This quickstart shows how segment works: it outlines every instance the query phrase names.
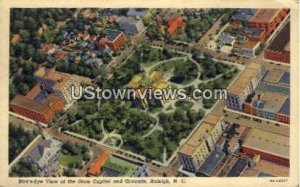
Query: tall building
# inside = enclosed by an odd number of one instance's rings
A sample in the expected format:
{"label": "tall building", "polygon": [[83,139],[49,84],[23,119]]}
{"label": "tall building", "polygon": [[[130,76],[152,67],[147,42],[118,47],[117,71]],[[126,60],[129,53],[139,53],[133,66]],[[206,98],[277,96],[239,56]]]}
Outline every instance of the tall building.
{"label": "tall building", "polygon": [[212,114],[208,114],[203,120],[199,126],[186,142],[180,149],[178,153],[177,153],[181,163],[184,169],[190,171],[197,171],[206,159],[215,149],[215,144],[221,135],[225,128],[225,124],[222,117]]}
{"label": "tall building", "polygon": [[276,29],[283,20],[288,13],[288,10],[286,9],[258,9],[255,13],[250,19],[249,21],[250,27],[255,28],[260,28],[265,30],[266,32],[266,38],[268,38]]}
{"label": "tall building", "polygon": [[248,95],[253,94],[255,89],[265,74],[265,69],[261,64],[251,63],[246,68],[237,79],[230,87],[228,90],[227,103],[227,107],[233,109],[242,111],[243,109],[243,104],[246,100],[248,96]]}
{"label": "tall building", "polygon": [[129,17],[121,16],[116,19],[116,22],[123,31],[127,33],[134,34],[138,34],[142,32],[145,29],[142,20],[138,20],[132,17]]}
{"label": "tall building", "polygon": [[263,130],[255,128],[248,135],[246,139],[242,145],[242,152],[243,152],[252,156],[259,155],[260,155],[260,158],[265,160],[279,164],[285,166],[289,166],[289,137]]}
{"label": "tall building", "polygon": [[59,97],[67,104],[71,103],[74,99],[72,97],[72,87],[74,87],[75,94],[77,95],[79,91],[79,87],[80,85],[71,75],[64,73],[58,72],[53,69],[47,69],[43,67],[40,67],[34,74],[36,81],[40,83],[43,89]]}
{"label": "tall building", "polygon": [[287,63],[290,63],[290,22],[288,22],[275,37],[271,42],[270,44],[264,52],[264,58],[269,60]]}

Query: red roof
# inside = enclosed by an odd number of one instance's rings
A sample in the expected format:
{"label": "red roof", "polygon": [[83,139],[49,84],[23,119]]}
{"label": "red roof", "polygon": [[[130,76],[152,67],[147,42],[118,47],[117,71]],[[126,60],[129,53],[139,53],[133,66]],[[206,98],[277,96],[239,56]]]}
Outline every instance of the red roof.
{"label": "red roof", "polygon": [[49,53],[47,52],[53,49],[53,46],[49,44],[46,43],[42,45],[42,51],[46,53]]}
{"label": "red roof", "polygon": [[42,91],[40,83],[38,83],[27,93],[26,97],[31,98],[29,99],[33,99]]}
{"label": "red roof", "polygon": [[171,19],[168,21],[168,28],[167,30],[170,35],[171,35],[178,29],[182,27],[183,22],[183,18],[182,16],[178,16],[178,17]]}
{"label": "red roof", "polygon": [[57,51],[56,53],[55,51],[54,57],[59,59],[63,59],[69,54],[65,51]]}
{"label": "red roof", "polygon": [[88,174],[95,176],[99,176],[101,173],[101,169],[103,165],[109,157],[111,155],[107,152],[102,152],[93,162],[90,166],[88,170]]}

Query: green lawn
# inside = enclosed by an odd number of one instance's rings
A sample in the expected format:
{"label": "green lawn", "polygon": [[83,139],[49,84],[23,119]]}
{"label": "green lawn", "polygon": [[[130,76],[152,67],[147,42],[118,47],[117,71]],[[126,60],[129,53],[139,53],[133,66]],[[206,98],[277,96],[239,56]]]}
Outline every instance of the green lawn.
{"label": "green lawn", "polygon": [[196,65],[192,62],[188,60],[180,59],[176,60],[171,60],[165,63],[157,65],[151,69],[150,73],[154,71],[158,71],[166,73],[172,73],[173,75],[170,81],[179,84],[187,84],[197,78],[198,73],[198,69]]}
{"label": "green lawn", "polygon": [[76,163],[80,161],[82,161],[82,159],[83,159],[81,155],[74,155],[76,156],[68,155],[61,155],[59,159],[60,160],[60,164],[66,167],[67,167],[72,163]]}

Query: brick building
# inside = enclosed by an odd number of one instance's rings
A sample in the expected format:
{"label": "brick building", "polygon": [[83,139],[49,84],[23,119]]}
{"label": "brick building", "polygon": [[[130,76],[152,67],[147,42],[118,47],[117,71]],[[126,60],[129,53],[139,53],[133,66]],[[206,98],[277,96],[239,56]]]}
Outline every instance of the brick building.
{"label": "brick building", "polygon": [[259,155],[261,159],[276,163],[288,167],[290,163],[289,162],[289,137],[263,130],[255,128],[248,135],[242,146],[242,152],[252,156]]}
{"label": "brick building", "polygon": [[263,29],[266,31],[265,35],[267,39],[276,29],[283,20],[288,13],[288,9],[258,9],[249,21],[250,27],[253,28],[258,28]]}
{"label": "brick building", "polygon": [[117,50],[125,43],[126,39],[126,38],[123,32],[116,30],[107,29],[103,31],[103,37],[101,37],[97,45],[99,48],[103,48],[107,45],[110,49],[114,51]]}
{"label": "brick building", "polygon": [[12,108],[13,111],[21,115],[36,121],[38,121],[46,124],[53,119],[55,113],[63,109],[64,105],[63,101],[58,97],[53,95],[48,96],[46,99],[40,100],[35,100],[30,98],[26,96],[16,95],[13,99],[10,104]]}
{"label": "brick building", "polygon": [[277,35],[271,42],[270,44],[264,52],[264,58],[269,60],[287,63],[290,63],[290,22],[288,22]]}

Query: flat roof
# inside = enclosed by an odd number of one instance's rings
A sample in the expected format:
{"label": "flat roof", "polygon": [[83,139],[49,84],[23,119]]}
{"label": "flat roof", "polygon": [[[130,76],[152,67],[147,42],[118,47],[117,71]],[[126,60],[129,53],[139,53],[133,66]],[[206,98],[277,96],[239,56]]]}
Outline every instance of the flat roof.
{"label": "flat roof", "polygon": [[237,79],[230,87],[228,90],[228,93],[236,95],[240,95],[245,90],[246,86],[251,80],[254,77],[258,74],[262,65],[257,63],[250,63],[246,68],[240,75]]}
{"label": "flat roof", "polygon": [[289,22],[284,25],[284,26],[280,31],[274,38],[271,42],[269,46],[268,45],[267,50],[271,51],[280,52],[284,52],[285,50],[289,51],[290,33],[290,22]]}
{"label": "flat roof", "polygon": [[290,95],[290,88],[288,87],[286,87],[278,85],[269,84],[262,82],[257,85],[259,86],[257,86],[255,91],[258,92],[258,91],[265,92],[276,92],[281,93],[286,95]]}
{"label": "flat roof", "polygon": [[260,129],[256,128],[254,128],[249,134],[242,146],[263,152],[273,155],[288,159],[289,159],[289,152],[290,146],[289,141],[289,137],[281,135],[281,134],[274,133]]}
{"label": "flat roof", "polygon": [[181,148],[179,151],[179,152],[187,155],[192,156],[197,148],[203,143],[204,138],[206,138],[210,132],[214,129],[215,126],[221,119],[222,118],[213,114],[208,114],[203,120],[199,126],[195,131],[190,137],[187,141]]}
{"label": "flat roof", "polygon": [[224,158],[225,154],[224,152],[218,151],[216,150],[212,152],[202,165],[198,171],[206,175],[210,176],[220,161]]}
{"label": "flat roof", "polygon": [[247,40],[242,46],[242,48],[245,48],[252,49],[259,45],[260,42],[258,41],[251,40]]}
{"label": "flat roof", "polygon": [[286,71],[281,69],[275,68],[271,69],[273,70],[267,71],[267,72],[263,80],[265,82],[275,84],[279,82]]}
{"label": "flat roof", "polygon": [[28,110],[33,111],[40,114],[43,114],[49,110],[49,107],[45,104],[40,103],[34,100],[21,95],[18,95],[14,97],[10,103],[12,105],[13,105],[28,109]]}
{"label": "flat roof", "polygon": [[256,93],[253,99],[253,105],[254,105],[259,108],[266,110],[266,111],[275,113],[279,112],[279,111],[285,102],[288,98],[288,95],[283,94],[275,92],[260,92]]}
{"label": "flat roof", "polygon": [[236,177],[240,176],[245,169],[246,169],[247,165],[247,160],[240,158],[235,162],[235,163],[233,167],[231,169],[227,175],[227,177]]}
{"label": "flat roof", "polygon": [[277,15],[280,11],[282,9],[258,9],[252,17],[251,16],[250,22],[264,23],[268,23],[272,21]]}
{"label": "flat roof", "polygon": [[53,69],[47,69],[43,67],[39,68],[34,74],[36,76],[55,81],[55,85],[54,83],[53,89],[58,89],[58,90],[62,89],[71,78],[72,76],[68,74],[56,71]]}

